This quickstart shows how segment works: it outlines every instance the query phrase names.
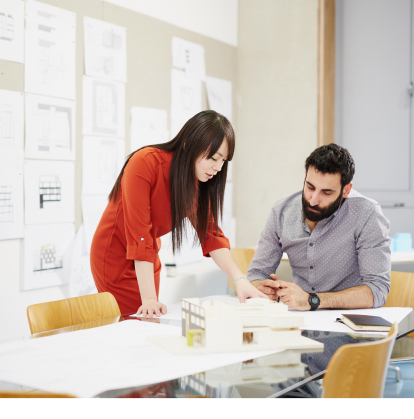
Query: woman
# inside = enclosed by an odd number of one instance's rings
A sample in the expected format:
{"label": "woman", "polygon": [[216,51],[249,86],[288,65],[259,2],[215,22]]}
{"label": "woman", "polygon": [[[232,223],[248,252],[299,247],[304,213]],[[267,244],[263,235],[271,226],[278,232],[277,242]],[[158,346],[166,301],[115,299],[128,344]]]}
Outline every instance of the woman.
{"label": "woman", "polygon": [[95,233],[91,248],[91,268],[98,292],[108,291],[116,298],[122,314],[135,313],[151,316],[166,313],[166,307],[158,299],[161,264],[158,256],[160,237],[172,231],[173,252],[179,250],[185,235],[187,219],[191,222],[199,238],[205,257],[211,256],[217,265],[236,282],[237,294],[242,303],[248,297],[267,297],[250,284],[237,265],[230,252],[229,240],[224,236],[217,223],[222,213],[223,201],[228,162],[233,156],[235,145],[234,132],[229,120],[214,111],[202,111],[189,120],[174,139],[167,143],[145,147],[136,151],[129,156],[109,196],[109,202]]}

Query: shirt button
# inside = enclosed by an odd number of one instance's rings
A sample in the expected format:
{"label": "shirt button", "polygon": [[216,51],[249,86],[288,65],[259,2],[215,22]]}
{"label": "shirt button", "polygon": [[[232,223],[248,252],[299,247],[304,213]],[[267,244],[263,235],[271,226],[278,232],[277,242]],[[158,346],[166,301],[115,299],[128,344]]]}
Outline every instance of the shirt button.
{"label": "shirt button", "polygon": [[310,266],[310,269],[313,269],[313,266]]}
{"label": "shirt button", "polygon": [[141,241],[144,241],[144,238],[141,238]]}
{"label": "shirt button", "polygon": [[309,247],[310,245],[312,248],[313,244],[314,243],[309,243]]}
{"label": "shirt button", "polygon": [[315,289],[316,288],[312,287],[312,290],[315,291]]}

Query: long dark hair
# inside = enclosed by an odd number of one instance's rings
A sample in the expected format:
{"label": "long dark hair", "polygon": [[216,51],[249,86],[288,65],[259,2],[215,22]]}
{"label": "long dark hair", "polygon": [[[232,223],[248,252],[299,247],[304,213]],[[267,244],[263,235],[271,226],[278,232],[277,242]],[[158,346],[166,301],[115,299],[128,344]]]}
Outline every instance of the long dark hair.
{"label": "long dark hair", "polygon": [[[226,117],[212,110],[207,110],[197,114],[187,121],[175,138],[166,143],[146,146],[173,153],[170,172],[172,235],[173,252],[179,251],[187,232],[186,217],[192,223],[202,244],[204,244],[209,229],[218,232],[218,220],[222,218],[224,195],[227,175],[228,161],[232,160],[235,147],[235,134],[232,126]],[[199,157],[211,158],[219,149],[224,139],[228,143],[228,158],[224,163],[221,170],[211,179],[206,182],[196,182],[195,163]],[[135,151],[129,155],[121,171],[109,196],[115,202],[120,190],[122,177],[126,166],[133,155],[142,148]]]}

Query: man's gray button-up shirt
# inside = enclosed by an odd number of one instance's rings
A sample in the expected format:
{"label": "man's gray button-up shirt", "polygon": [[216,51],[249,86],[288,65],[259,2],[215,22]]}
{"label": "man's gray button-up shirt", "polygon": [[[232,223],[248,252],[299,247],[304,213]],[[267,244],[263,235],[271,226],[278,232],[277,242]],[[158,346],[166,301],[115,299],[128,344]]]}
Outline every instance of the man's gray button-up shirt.
{"label": "man's gray button-up shirt", "polygon": [[332,216],[319,222],[311,233],[302,211],[302,191],[293,194],[278,200],[272,209],[260,238],[258,248],[248,270],[249,281],[268,278],[267,274],[275,273],[284,251],[288,254],[294,282],[307,292],[324,293],[322,292],[338,291],[360,285],[366,285],[372,290],[375,308],[384,305],[390,288],[391,259],[389,231],[389,222],[383,214],[379,204],[375,201],[367,198],[353,189],[349,196]]}

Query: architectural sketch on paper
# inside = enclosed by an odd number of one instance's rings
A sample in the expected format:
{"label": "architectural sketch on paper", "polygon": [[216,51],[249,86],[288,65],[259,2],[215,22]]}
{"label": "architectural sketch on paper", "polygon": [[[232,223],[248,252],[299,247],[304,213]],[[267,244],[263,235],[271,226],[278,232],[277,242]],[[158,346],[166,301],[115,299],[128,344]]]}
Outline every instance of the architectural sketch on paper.
{"label": "architectural sketch on paper", "polygon": [[167,336],[148,336],[148,340],[158,345],[163,349],[175,354],[198,353],[231,352],[274,349],[286,349],[317,350],[323,348],[323,344],[302,336],[300,328],[305,324],[303,316],[288,312],[288,307],[284,304],[265,299],[257,298],[248,299],[245,303],[237,303],[217,300],[204,302],[201,306],[198,298],[182,299],[182,336],[173,335]]}
{"label": "architectural sketch on paper", "polygon": [[115,87],[112,83],[107,83],[102,81],[94,80],[93,83],[93,107],[94,111],[93,118],[93,129],[99,132],[103,132],[112,133],[116,132],[117,120],[118,116],[117,101]]}
{"label": "architectural sketch on paper", "polygon": [[15,27],[14,16],[8,13],[6,13],[0,12],[0,40],[3,40],[11,42],[15,39],[14,33]]}
{"label": "architectural sketch on paper", "polygon": [[14,117],[13,113],[12,106],[7,104],[0,104],[0,144],[5,145],[9,145],[13,144],[14,138]]}
{"label": "architectural sketch on paper", "polygon": [[102,183],[113,182],[113,179],[116,179],[119,173],[118,162],[119,161],[118,150],[117,144],[111,140],[101,140],[100,144],[101,146],[98,151],[98,181]]}
{"label": "architectural sketch on paper", "polygon": [[187,110],[191,110],[193,106],[195,98],[195,89],[191,86],[183,86],[180,90],[180,97],[183,109]]}
{"label": "architectural sketch on paper", "polygon": [[57,20],[55,14],[39,10],[38,12],[39,20],[38,31],[39,29],[39,50],[38,61],[39,71],[38,69],[39,82],[46,84],[51,84],[57,82],[62,82],[64,77],[64,58],[63,51],[60,52],[55,46],[55,41],[54,37],[57,29]]}
{"label": "architectural sketch on paper", "polygon": [[39,181],[39,203],[41,209],[46,208],[56,208],[58,203],[61,201],[61,183],[58,176],[47,175],[45,176],[40,176]]}
{"label": "architectural sketch on paper", "polygon": [[37,272],[58,269],[63,269],[63,263],[62,256],[58,254],[56,244],[46,244],[37,249],[34,253],[33,268],[33,272]]}
{"label": "architectural sketch on paper", "polygon": [[72,116],[72,109],[68,107],[52,106],[54,105],[38,103],[37,108],[37,112],[38,125],[37,140],[38,142],[37,147],[39,151],[49,151],[56,149],[71,151],[73,147],[72,142],[71,122]]}
{"label": "architectural sketch on paper", "polygon": [[13,190],[12,185],[6,185],[0,184],[0,223],[13,223],[13,193],[12,195]]}

